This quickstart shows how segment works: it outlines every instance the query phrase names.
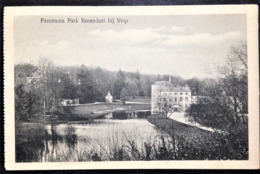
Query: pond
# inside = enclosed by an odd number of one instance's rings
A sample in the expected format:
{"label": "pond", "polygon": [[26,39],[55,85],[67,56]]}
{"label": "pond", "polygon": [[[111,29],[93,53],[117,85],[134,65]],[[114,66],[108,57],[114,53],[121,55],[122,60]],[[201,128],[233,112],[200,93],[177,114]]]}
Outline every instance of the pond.
{"label": "pond", "polygon": [[[39,148],[33,149],[37,155],[33,155],[31,160],[44,162],[53,161],[89,161],[112,160],[138,160],[151,159],[149,154],[153,145],[159,145],[162,135],[167,138],[168,134],[165,133],[158,129],[146,119],[152,113],[149,111],[128,111],[126,112],[115,112],[102,115],[93,120],[91,123],[83,123],[79,122],[75,123],[49,124],[45,124],[45,135]],[[16,159],[19,161],[24,161],[20,159]]]}

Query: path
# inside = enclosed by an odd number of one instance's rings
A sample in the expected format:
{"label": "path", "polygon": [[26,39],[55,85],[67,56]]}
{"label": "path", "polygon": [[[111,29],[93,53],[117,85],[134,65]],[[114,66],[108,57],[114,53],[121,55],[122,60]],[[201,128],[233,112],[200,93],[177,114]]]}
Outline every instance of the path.
{"label": "path", "polygon": [[194,122],[189,121],[188,118],[184,117],[185,113],[183,112],[176,112],[172,113],[169,117],[169,118],[178,122],[182,122],[181,123],[196,127],[200,129],[201,129],[212,132],[221,132],[223,133],[224,131],[219,130],[211,128],[211,127],[202,126],[202,125],[198,123],[193,121]]}

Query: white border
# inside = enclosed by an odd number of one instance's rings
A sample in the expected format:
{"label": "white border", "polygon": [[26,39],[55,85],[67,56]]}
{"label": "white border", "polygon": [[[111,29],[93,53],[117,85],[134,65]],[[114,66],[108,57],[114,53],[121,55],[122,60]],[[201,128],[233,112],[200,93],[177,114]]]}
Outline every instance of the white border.
{"label": "white border", "polygon": [[[199,6],[155,6],[119,7],[5,7],[4,12],[4,82],[5,132],[5,166],[7,170],[49,170],[54,169],[58,170],[73,169],[192,169],[255,169],[259,168],[259,93],[258,50],[258,10],[257,5],[233,5]],[[134,161],[120,162],[72,162],[26,163],[15,163],[15,137],[14,126],[15,122],[14,101],[14,48],[13,37],[14,25],[14,16],[35,16],[39,15],[72,16],[82,15],[89,16],[94,15],[96,16],[101,15],[105,16],[114,15],[128,15],[138,16],[143,15],[147,16],[164,15],[203,15],[213,14],[247,14],[247,34],[249,69],[249,76],[248,80],[249,84],[249,160],[235,161],[230,160],[228,161],[201,161],[197,160],[189,161],[152,161],[138,162]]]}

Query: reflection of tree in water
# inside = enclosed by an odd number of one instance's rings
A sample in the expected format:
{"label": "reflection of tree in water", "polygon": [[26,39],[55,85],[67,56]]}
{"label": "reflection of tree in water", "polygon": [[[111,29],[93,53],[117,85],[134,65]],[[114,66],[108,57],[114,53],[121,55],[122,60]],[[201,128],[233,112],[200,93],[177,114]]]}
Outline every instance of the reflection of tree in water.
{"label": "reflection of tree in water", "polygon": [[16,155],[16,162],[25,162],[40,161],[43,154],[44,149],[44,145],[45,129],[44,124],[17,124],[16,127],[16,137],[15,135],[16,141],[16,147],[15,151]]}
{"label": "reflection of tree in water", "polygon": [[[51,135],[50,133],[49,135],[47,130],[45,130],[45,155],[48,155],[50,151],[49,150],[49,146],[48,141],[51,141],[51,154],[53,155],[55,151],[55,147],[57,146],[58,142],[59,141],[63,141],[63,140],[62,136],[58,134],[55,126],[52,122],[51,124]],[[46,157],[45,158],[46,160]]]}
{"label": "reflection of tree in water", "polygon": [[74,148],[77,143],[77,139],[78,139],[77,135],[75,133],[75,128],[71,125],[70,124],[66,127],[65,132],[65,138],[66,144],[67,144],[69,148]]}

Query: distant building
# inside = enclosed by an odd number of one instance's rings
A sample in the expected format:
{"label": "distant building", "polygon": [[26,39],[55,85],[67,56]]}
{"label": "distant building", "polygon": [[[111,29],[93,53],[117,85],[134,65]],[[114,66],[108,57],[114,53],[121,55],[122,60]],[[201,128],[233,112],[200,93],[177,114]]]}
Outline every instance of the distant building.
{"label": "distant building", "polygon": [[188,85],[180,86],[172,84],[170,78],[169,81],[158,81],[154,84],[152,86],[152,94],[151,109],[152,113],[157,113],[162,111],[162,107],[164,103],[167,103],[171,111],[184,111],[188,108],[189,108],[191,104],[196,102],[196,98],[195,96],[191,96],[191,91]]}
{"label": "distant building", "polygon": [[32,82],[36,83],[40,81],[40,77],[26,77],[26,82],[28,83],[32,83]]}
{"label": "distant building", "polygon": [[113,101],[113,97],[110,93],[109,91],[107,95],[105,98],[106,102],[108,103],[112,103]]}
{"label": "distant building", "polygon": [[31,76],[27,77],[26,78],[26,83],[37,83],[41,80],[42,76],[40,71],[38,70],[34,72],[33,72]]}
{"label": "distant building", "polygon": [[79,99],[62,99],[60,103],[62,107],[63,106],[75,106],[79,105]]}

